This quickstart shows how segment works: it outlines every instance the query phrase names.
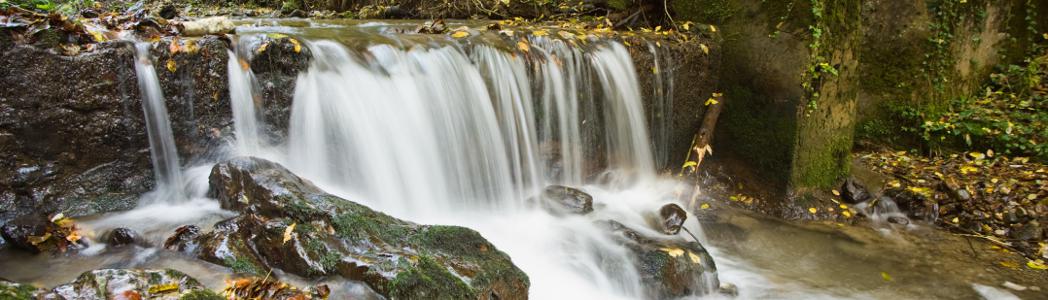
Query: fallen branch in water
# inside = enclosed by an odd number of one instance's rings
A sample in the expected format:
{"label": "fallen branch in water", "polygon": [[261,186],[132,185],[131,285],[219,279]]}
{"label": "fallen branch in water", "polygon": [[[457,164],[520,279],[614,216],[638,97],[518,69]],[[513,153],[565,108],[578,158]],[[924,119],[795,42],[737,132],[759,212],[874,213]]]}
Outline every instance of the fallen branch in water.
{"label": "fallen branch in water", "polygon": [[697,133],[694,138],[687,157],[678,176],[690,176],[695,174],[707,154],[712,154],[712,149],[710,145],[713,135],[715,127],[722,109],[723,94],[719,93],[714,93],[706,102],[707,109],[704,114],[703,120]]}

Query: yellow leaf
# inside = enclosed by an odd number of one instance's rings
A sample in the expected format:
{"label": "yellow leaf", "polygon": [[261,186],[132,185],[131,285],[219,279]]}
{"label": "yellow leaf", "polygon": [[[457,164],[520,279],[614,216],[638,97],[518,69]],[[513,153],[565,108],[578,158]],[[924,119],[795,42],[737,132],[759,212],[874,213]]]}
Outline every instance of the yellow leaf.
{"label": "yellow leaf", "polygon": [[283,234],[283,242],[281,242],[285,244],[291,239],[295,226],[296,228],[297,223],[292,224],[286,228]]}
{"label": "yellow leaf", "polygon": [[40,236],[30,236],[26,239],[33,245],[38,245],[47,241],[52,236],[51,233],[45,233],[44,235]]}
{"label": "yellow leaf", "polygon": [[831,190],[832,194],[835,196],[839,196],[842,194],[839,191],[834,189],[835,190]]}
{"label": "yellow leaf", "polygon": [[698,163],[694,161],[688,161],[684,163],[683,168],[694,167],[698,165]]}
{"label": "yellow leaf", "polygon": [[264,52],[267,48],[269,44],[269,42],[264,42],[266,43],[261,44],[257,50],[256,49],[256,53],[260,53]]}
{"label": "yellow leaf", "polygon": [[66,236],[66,240],[72,243],[77,243],[82,237],[80,236],[78,231],[73,231]]}
{"label": "yellow leaf", "polygon": [[289,41],[293,44],[293,48],[294,52],[299,53],[301,52],[301,46],[300,42],[293,38],[290,38]]}
{"label": "yellow leaf", "polygon": [[1032,260],[1027,262],[1026,264],[1028,268],[1039,270],[1048,270],[1048,265],[1045,264],[1042,260],[1038,259],[1039,260]]}
{"label": "yellow leaf", "polygon": [[1048,40],[1048,33],[1046,33],[1041,36],[1046,40]]}
{"label": "yellow leaf", "polygon": [[702,203],[704,204],[701,204],[700,208],[704,210],[710,209],[710,204],[706,203]]}
{"label": "yellow leaf", "polygon": [[986,156],[986,155],[980,152],[970,152],[969,155],[970,156],[976,160],[981,160],[985,158]]}
{"label": "yellow leaf", "polygon": [[705,102],[705,106],[715,105],[719,103],[720,102],[713,98],[710,98]]}
{"label": "yellow leaf", "polygon": [[499,31],[499,34],[512,37],[513,35],[514,37],[515,33],[513,30],[509,30],[505,29]]}
{"label": "yellow leaf", "polygon": [[103,42],[105,41],[105,37],[100,32],[94,31],[88,31],[88,32],[96,42]]}
{"label": "yellow leaf", "polygon": [[450,35],[454,38],[463,38],[469,36],[469,33],[465,31],[458,31]]}
{"label": "yellow leaf", "polygon": [[[682,24],[682,28],[686,31],[690,30],[690,28],[692,24],[693,23],[689,21]],[[1046,39],[1048,39],[1048,34],[1046,34]]]}
{"label": "yellow leaf", "polygon": [[179,290],[179,283],[168,283],[166,284],[161,284],[150,286],[148,290],[149,294],[154,294],[165,293]]}
{"label": "yellow leaf", "polygon": [[842,209],[848,209],[848,206],[844,204],[840,204],[839,207]]}
{"label": "yellow leaf", "polygon": [[704,44],[700,44],[700,47],[702,51],[706,54],[709,54],[709,50],[708,46]]}
{"label": "yellow leaf", "polygon": [[246,204],[250,203],[249,202],[249,200],[245,193],[244,195],[243,193],[238,201],[241,203]]}
{"label": "yellow leaf", "polygon": [[1014,262],[1004,261],[999,262],[999,263],[1001,266],[1013,269],[1017,269],[1018,268],[1018,264]]}
{"label": "yellow leaf", "polygon": [[717,28],[713,25],[709,25],[710,31],[713,32],[717,32]]}
{"label": "yellow leaf", "polygon": [[656,26],[654,29],[655,32],[657,32],[661,30],[663,28],[660,26]]}
{"label": "yellow leaf", "polygon": [[171,72],[175,72],[177,70],[177,66],[174,60],[172,59],[168,59],[166,64],[166,68]]}
{"label": "yellow leaf", "polygon": [[852,217],[852,213],[848,210],[844,210],[843,212],[842,210],[842,215],[846,217],[846,218],[850,218]]}
{"label": "yellow leaf", "polygon": [[672,257],[678,257],[684,254],[685,251],[681,249],[675,248],[660,248],[661,251],[665,252],[671,256]]}
{"label": "yellow leaf", "polygon": [[242,69],[242,70],[246,71],[250,69],[250,64],[245,60],[241,58],[240,60],[239,58],[239,64]]}
{"label": "yellow leaf", "polygon": [[549,35],[547,34],[549,33],[545,30],[543,30],[539,29],[541,30],[536,30],[532,32],[532,35],[534,36],[541,37]]}
{"label": "yellow leaf", "polygon": [[654,65],[651,69],[652,73],[654,74],[658,74],[658,70],[656,66],[655,68]]}
{"label": "yellow leaf", "polygon": [[956,224],[959,223],[959,219],[958,217],[954,217],[951,221],[951,222]]}
{"label": "yellow leaf", "polygon": [[893,280],[891,276],[887,273],[885,272],[881,272],[881,276],[884,281],[891,281]]}
{"label": "yellow leaf", "polygon": [[808,211],[812,214],[816,214],[818,211],[818,209],[813,207],[809,208]]}
{"label": "yellow leaf", "polygon": [[530,48],[530,46],[523,40],[522,40],[517,43],[517,47],[520,51],[525,52],[529,52]]}
{"label": "yellow leaf", "polygon": [[697,255],[689,251],[688,254],[691,261],[695,264],[701,264],[701,258]]}

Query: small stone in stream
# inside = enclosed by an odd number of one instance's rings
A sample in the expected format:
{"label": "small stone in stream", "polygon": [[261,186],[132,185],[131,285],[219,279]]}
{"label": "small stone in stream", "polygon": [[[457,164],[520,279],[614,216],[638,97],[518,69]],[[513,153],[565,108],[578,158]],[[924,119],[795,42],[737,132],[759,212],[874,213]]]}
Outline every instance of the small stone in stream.
{"label": "small stone in stream", "polygon": [[687,217],[685,210],[678,205],[672,203],[663,206],[659,212],[661,218],[662,232],[669,235],[676,235],[681,229]]}
{"label": "small stone in stream", "polygon": [[0,233],[5,241],[13,247],[35,253],[39,253],[43,250],[31,241],[31,237],[45,236],[48,232],[46,218],[31,215],[27,215],[11,221],[7,223],[0,229]]}
{"label": "small stone in stream", "polygon": [[1024,291],[1028,289],[1026,286],[1023,286],[1009,281],[1005,281],[1002,285],[1003,287],[1017,291]]}
{"label": "small stone in stream", "polygon": [[1041,240],[1044,236],[1040,224],[1035,219],[1025,224],[1021,224],[1012,225],[1012,230],[1009,232],[1012,238],[1019,240]]}
{"label": "small stone in stream", "polygon": [[177,8],[172,4],[168,4],[164,6],[160,10],[159,14],[160,16],[166,19],[173,19],[177,17],[178,17],[179,13]]}
{"label": "small stone in stream", "polygon": [[139,235],[134,231],[130,229],[126,228],[116,228],[107,233],[105,240],[108,245],[113,246],[120,246],[134,244],[140,241]]}
{"label": "small stone in stream", "polygon": [[841,188],[842,192],[842,197],[845,202],[851,204],[855,204],[866,201],[870,198],[870,194],[868,193],[866,188],[859,183],[853,178],[848,178],[844,183]]}
{"label": "small stone in stream", "polygon": [[910,222],[908,218],[896,216],[892,216],[887,218],[887,221],[890,223],[902,225],[909,225]]}
{"label": "small stone in stream", "polygon": [[80,12],[80,15],[84,18],[96,18],[100,15],[99,14],[98,12],[92,9],[85,9]]}
{"label": "small stone in stream", "polygon": [[171,250],[182,251],[186,251],[190,252],[196,248],[197,244],[196,240],[199,235],[200,237],[200,227],[193,225],[185,225],[176,229],[175,234],[168,238],[164,243],[164,248]]}
{"label": "small stone in stream", "polygon": [[542,201],[541,205],[555,213],[559,213],[578,214],[582,215],[587,214],[593,211],[593,200],[592,196],[578,189],[559,185],[551,185],[544,190],[541,196]]}
{"label": "small stone in stream", "polygon": [[737,297],[738,295],[738,290],[737,286],[731,283],[722,282],[719,287],[718,291],[720,294],[732,297]]}

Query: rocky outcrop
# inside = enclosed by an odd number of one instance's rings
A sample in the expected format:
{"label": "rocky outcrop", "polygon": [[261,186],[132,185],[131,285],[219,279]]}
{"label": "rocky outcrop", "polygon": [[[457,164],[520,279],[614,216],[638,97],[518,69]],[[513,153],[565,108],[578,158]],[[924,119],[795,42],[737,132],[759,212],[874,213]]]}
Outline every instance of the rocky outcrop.
{"label": "rocky outcrop", "polygon": [[188,247],[175,243],[168,246],[182,249],[206,260],[231,267],[234,271],[246,273],[261,273],[273,268],[309,278],[331,275],[338,275],[365,283],[378,293],[391,298],[519,299],[526,298],[529,282],[527,276],[513,265],[508,256],[471,229],[453,226],[421,225],[399,220],[356,203],[326,193],[276,163],[256,158],[236,158],[215,166],[210,177],[212,196],[219,199],[223,208],[242,213],[238,217],[220,222],[213,231],[201,235],[191,242],[196,245]]}
{"label": "rocky outcrop", "polygon": [[704,247],[697,242],[687,242],[682,240],[663,237],[648,236],[619,222],[608,220],[600,224],[631,250],[637,270],[641,273],[644,286],[648,288],[649,295],[654,295],[657,299],[677,298],[692,295],[700,295],[712,293],[720,284],[716,274],[716,267],[713,260]]}
{"label": "rocky outcrop", "polygon": [[[38,298],[45,299],[67,300],[78,299],[159,299],[170,300],[183,299],[188,295],[195,295],[199,297],[203,294],[216,295],[209,291],[195,279],[181,272],[169,269],[159,270],[100,269],[83,273],[73,282],[56,287],[47,292],[37,295]],[[189,298],[193,299],[217,299],[215,298]]]}
{"label": "rocky outcrop", "polygon": [[[131,42],[106,42],[98,45],[95,51],[73,56],[62,56],[37,47],[8,45],[1,49],[0,66],[5,72],[0,75],[0,141],[0,156],[7,158],[0,162],[0,223],[30,211],[63,211],[72,217],[135,207],[137,196],[152,189],[152,176],[140,97],[133,66],[134,52]],[[181,151],[186,156],[202,153],[215,139],[211,129],[223,127],[230,122],[225,68],[226,44],[213,36],[194,41],[197,51],[170,54],[167,40],[154,48],[155,61]]]}

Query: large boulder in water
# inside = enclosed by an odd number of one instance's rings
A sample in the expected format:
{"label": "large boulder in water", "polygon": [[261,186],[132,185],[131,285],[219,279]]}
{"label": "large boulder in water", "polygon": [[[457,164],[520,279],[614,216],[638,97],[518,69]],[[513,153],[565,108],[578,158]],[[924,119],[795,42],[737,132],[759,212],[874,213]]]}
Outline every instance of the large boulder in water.
{"label": "large boulder in water", "polygon": [[714,292],[720,284],[716,274],[716,267],[712,258],[704,247],[696,241],[690,242],[682,240],[678,237],[650,236],[619,222],[608,220],[600,224],[631,250],[635,266],[642,276],[643,285],[648,288],[648,294],[660,299],[677,298],[693,295],[704,295]]}
{"label": "large boulder in water", "polygon": [[[216,294],[207,290],[204,286],[195,279],[181,272],[169,269],[159,270],[100,269],[82,273],[74,282],[58,286],[47,292],[36,296],[41,299],[82,299],[86,300],[99,299],[159,299],[163,300],[188,299],[219,299]],[[196,295],[197,298],[183,298],[189,295]],[[211,298],[201,297],[210,294]]]}
{"label": "large boulder in water", "polygon": [[214,166],[210,179],[212,196],[219,200],[223,208],[239,212],[241,216],[219,223],[214,231],[201,235],[192,251],[198,257],[245,272],[262,272],[267,269],[278,268],[290,273],[309,278],[337,275],[364,282],[377,292],[389,298],[522,299],[527,297],[529,281],[526,275],[515,266],[507,255],[497,249],[473,229],[453,226],[421,225],[397,219],[364,206],[327,193],[275,163],[257,158],[236,158]]}

